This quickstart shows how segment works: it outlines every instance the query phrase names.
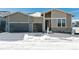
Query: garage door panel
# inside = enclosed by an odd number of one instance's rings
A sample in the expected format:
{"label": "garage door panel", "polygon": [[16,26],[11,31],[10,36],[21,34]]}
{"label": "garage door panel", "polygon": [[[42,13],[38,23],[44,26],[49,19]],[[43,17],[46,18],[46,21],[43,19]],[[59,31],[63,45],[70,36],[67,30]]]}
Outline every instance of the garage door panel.
{"label": "garage door panel", "polygon": [[10,31],[13,32],[28,32],[29,30],[29,24],[27,23],[11,23],[10,26]]}
{"label": "garage door panel", "polygon": [[42,23],[36,23],[34,24],[33,25],[33,32],[42,32]]}

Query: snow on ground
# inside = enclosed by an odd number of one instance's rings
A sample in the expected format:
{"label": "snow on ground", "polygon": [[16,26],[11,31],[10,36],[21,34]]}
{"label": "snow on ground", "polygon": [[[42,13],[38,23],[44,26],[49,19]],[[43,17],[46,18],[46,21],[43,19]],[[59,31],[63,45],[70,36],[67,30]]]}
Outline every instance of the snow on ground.
{"label": "snow on ground", "polygon": [[71,42],[68,43],[67,41],[66,43],[62,42],[29,42],[20,41],[16,42],[0,42],[0,49],[9,49],[7,50],[12,49],[19,49],[17,50],[24,49],[30,49],[28,50],[33,49],[55,49],[59,50],[60,49],[70,49],[74,50],[77,49],[75,50],[79,49],[79,43],[77,42],[78,43],[74,42],[71,43]]}
{"label": "snow on ground", "polygon": [[[60,35],[60,37],[52,36],[49,34],[45,34],[41,36],[42,35],[37,36],[39,35],[35,36],[34,34],[32,35],[25,34],[24,37],[24,41],[30,42],[34,41],[32,42],[78,42],[79,41],[79,37],[77,36],[72,36],[66,37],[65,35],[63,36]],[[53,34],[52,33],[52,35],[53,35]]]}
{"label": "snow on ground", "polygon": [[28,49],[26,50],[30,49],[29,50],[33,49],[31,50],[36,49],[45,49],[43,50],[48,49],[50,50],[51,49],[61,50],[60,49],[64,50],[62,49],[68,49],[69,50],[70,49],[75,50],[79,49],[79,35],[75,35],[73,36],[69,34],[65,34],[61,33],[63,34],[58,33],[50,34],[34,33],[29,33],[31,34],[27,33],[0,33],[0,49],[9,49],[7,50],[12,49],[19,49],[17,50],[22,49],[26,49],[24,50]]}

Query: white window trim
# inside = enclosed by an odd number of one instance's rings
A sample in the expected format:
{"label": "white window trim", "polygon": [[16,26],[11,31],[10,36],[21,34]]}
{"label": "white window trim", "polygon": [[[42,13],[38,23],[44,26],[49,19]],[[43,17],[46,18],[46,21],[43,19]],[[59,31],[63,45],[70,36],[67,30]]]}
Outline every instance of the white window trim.
{"label": "white window trim", "polygon": [[[62,19],[61,19],[59,17],[57,20],[56,18],[57,22],[57,27],[62,27],[62,23]],[[58,20],[60,19],[61,20],[61,25],[61,26],[58,26]]]}
{"label": "white window trim", "polygon": [[[65,27],[66,27],[67,24],[66,17],[62,17],[64,18],[45,18],[45,20],[51,20],[56,19],[57,21],[57,28],[58,26],[59,28],[58,24],[58,19],[61,19],[61,26],[59,26],[62,28],[64,28]],[[62,19],[65,19],[65,25],[64,27],[63,27],[62,24]]]}
{"label": "white window trim", "polygon": [[[61,26],[63,29],[62,23],[63,19],[61,19]],[[66,22],[67,24],[66,19],[64,19],[65,21],[65,26],[63,27],[66,27]]]}
{"label": "white window trim", "polygon": [[31,22],[34,23],[44,23],[42,22]]}
{"label": "white window trim", "polygon": [[[67,26],[66,25],[67,23],[66,18],[61,18],[57,18],[57,25],[59,28],[58,23],[58,19],[61,19],[61,26],[59,27],[63,28]],[[63,27],[62,24],[62,20],[64,19],[65,21],[65,26]]]}

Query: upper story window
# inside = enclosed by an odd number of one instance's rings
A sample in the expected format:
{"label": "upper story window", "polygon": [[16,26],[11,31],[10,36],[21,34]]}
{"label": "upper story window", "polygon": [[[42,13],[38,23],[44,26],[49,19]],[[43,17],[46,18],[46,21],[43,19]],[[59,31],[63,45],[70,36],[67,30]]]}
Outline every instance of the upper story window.
{"label": "upper story window", "polygon": [[65,27],[66,25],[66,20],[64,19],[58,19],[58,27]]}

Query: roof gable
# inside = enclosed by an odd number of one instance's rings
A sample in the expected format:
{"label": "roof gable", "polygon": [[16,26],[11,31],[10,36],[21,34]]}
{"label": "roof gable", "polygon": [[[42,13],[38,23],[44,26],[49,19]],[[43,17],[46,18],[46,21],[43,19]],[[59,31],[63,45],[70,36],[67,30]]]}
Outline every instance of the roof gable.
{"label": "roof gable", "polygon": [[29,16],[28,15],[20,12],[17,12],[10,14],[4,17],[12,16],[10,15],[20,14],[25,16]]}
{"label": "roof gable", "polygon": [[[66,14],[72,15],[73,16],[71,13],[65,12],[61,10],[53,9],[55,10],[51,10],[47,12],[44,12],[46,14],[56,11],[59,12]],[[41,14],[43,17],[43,13]]]}

